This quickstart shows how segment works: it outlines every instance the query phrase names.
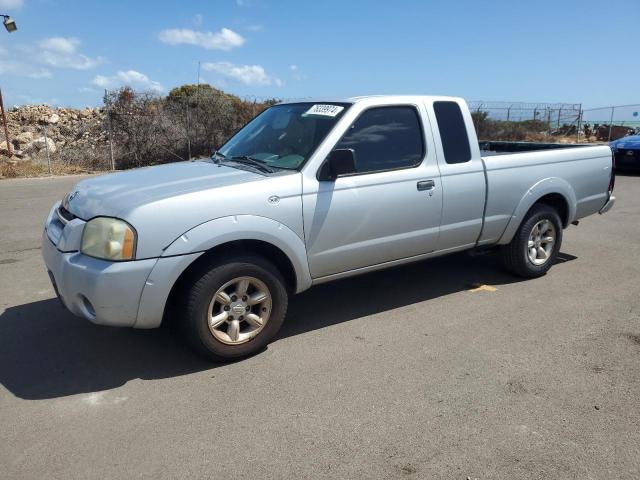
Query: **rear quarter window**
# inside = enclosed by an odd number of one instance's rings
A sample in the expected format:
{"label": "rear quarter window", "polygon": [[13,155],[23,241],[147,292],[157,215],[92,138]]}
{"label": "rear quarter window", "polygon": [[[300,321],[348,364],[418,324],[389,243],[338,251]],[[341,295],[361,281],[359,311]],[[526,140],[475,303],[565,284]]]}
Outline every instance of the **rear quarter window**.
{"label": "rear quarter window", "polygon": [[433,105],[439,130],[446,163],[450,164],[463,163],[471,160],[471,154],[469,140],[462,112],[458,103],[450,101],[436,101]]}

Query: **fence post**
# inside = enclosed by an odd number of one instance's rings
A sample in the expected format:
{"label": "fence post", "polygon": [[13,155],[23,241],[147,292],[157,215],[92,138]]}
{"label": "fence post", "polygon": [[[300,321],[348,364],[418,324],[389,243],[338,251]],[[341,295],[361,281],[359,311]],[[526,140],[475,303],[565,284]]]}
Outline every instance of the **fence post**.
{"label": "fence post", "polygon": [[110,152],[111,170],[114,171],[115,169],[115,165],[113,145],[113,135],[112,128],[111,111],[109,107],[107,110],[108,124],[109,144]]}
{"label": "fence post", "polygon": [[507,117],[506,121],[509,122],[510,120],[510,111],[512,107],[512,105],[510,105],[507,110]]}
{"label": "fence post", "polygon": [[611,107],[611,114],[609,126],[608,141],[609,143],[611,140],[611,136],[613,123],[615,107]]}
{"label": "fence post", "polygon": [[49,175],[52,175],[52,170],[51,165],[50,154],[48,144],[47,128],[46,125],[43,128],[43,132],[45,141],[45,145],[47,160]]}
{"label": "fence post", "polygon": [[561,115],[562,108],[560,107],[558,111],[557,124],[557,129],[559,130],[560,127]]}
{"label": "fence post", "polygon": [[190,131],[189,110],[189,98],[186,94],[183,98],[185,99],[186,117],[186,133],[187,141],[188,159],[191,160],[191,150]]}
{"label": "fence post", "polygon": [[580,104],[579,108],[577,126],[577,141],[580,142],[581,128],[583,111],[582,113],[582,105]]}

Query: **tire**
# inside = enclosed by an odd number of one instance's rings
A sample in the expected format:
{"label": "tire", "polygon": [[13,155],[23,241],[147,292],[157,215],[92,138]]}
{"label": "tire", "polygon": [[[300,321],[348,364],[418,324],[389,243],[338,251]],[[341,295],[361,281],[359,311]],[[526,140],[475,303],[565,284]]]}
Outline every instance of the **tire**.
{"label": "tire", "polygon": [[[261,256],[250,254],[237,254],[223,259],[202,269],[193,276],[192,286],[185,291],[183,306],[183,323],[188,339],[195,350],[216,362],[225,362],[245,358],[263,350],[276,334],[284,321],[288,302],[288,297],[284,279],[276,267]],[[267,293],[268,300],[252,305],[253,301],[261,298],[259,292]],[[243,287],[244,282],[248,284],[244,295],[236,295]],[[260,327],[255,317],[262,319],[264,324]],[[239,311],[242,305],[247,309],[244,313]],[[222,321],[216,328],[212,324]],[[219,290],[227,284],[227,289]]]}
{"label": "tire", "polygon": [[[545,275],[554,263],[561,246],[563,233],[561,220],[556,210],[551,206],[544,204],[537,204],[532,207],[509,244],[503,246],[500,251],[503,263],[506,269],[513,274],[526,278],[535,278]],[[534,232],[534,228],[538,228],[538,235]],[[553,243],[547,240],[553,237]],[[534,242],[532,248],[530,241]],[[547,256],[543,256],[542,250]],[[542,228],[546,231],[541,232]],[[535,249],[533,253],[531,248]]]}

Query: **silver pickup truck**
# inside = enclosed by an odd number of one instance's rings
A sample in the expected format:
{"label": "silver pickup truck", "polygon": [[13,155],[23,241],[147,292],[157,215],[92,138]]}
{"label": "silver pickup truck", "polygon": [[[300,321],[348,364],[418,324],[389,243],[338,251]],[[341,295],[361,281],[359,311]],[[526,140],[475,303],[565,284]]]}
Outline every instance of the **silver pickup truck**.
{"label": "silver pickup truck", "polygon": [[560,248],[563,230],[584,216],[605,212],[613,205],[614,165],[609,146],[584,146],[482,156],[468,107],[461,98],[425,96],[372,96],[278,104],[258,115],[209,158],[126,171],[83,180],[49,212],[42,241],[42,253],[57,294],[71,312],[97,324],[143,328],[157,328],[168,315],[180,322],[195,348],[216,360],[245,357],[267,346],[284,321],[289,296],[320,283],[468,249],[497,247],[507,269],[523,277],[538,277],[549,271]]}

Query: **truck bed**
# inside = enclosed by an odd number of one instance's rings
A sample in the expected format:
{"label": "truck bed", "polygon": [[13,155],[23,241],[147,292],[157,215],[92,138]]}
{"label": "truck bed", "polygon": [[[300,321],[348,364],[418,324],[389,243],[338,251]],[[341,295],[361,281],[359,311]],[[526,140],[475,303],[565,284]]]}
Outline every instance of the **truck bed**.
{"label": "truck bed", "polygon": [[[481,243],[491,243],[501,236],[507,224],[518,225],[525,211],[517,212],[514,207],[522,203],[522,199],[536,189],[541,197],[543,190],[562,191],[565,198],[569,201],[567,223],[597,212],[606,203],[610,172],[612,151],[607,145],[592,146],[563,144],[552,147],[495,153],[482,152],[482,158],[486,173],[487,189],[485,220]],[[500,148],[506,145],[524,144],[526,142],[501,142],[497,146],[493,141],[489,148]],[[536,145],[554,145],[552,144],[532,144]]]}
{"label": "truck bed", "polygon": [[536,151],[560,149],[593,146],[593,144],[576,144],[554,143],[535,142],[515,141],[504,141],[482,140],[479,143],[480,149],[483,156],[487,156],[502,155],[512,153],[518,153]]}

